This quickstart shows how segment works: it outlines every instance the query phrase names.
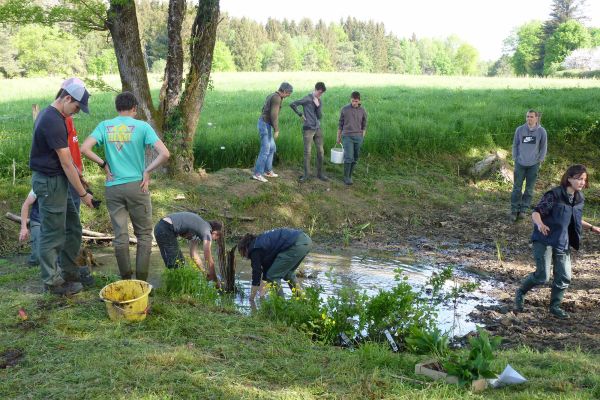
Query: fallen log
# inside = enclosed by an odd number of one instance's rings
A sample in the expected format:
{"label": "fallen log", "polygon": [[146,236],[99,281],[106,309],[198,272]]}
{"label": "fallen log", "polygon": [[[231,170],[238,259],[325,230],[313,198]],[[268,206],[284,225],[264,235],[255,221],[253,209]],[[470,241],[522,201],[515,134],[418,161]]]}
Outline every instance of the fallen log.
{"label": "fallen log", "polygon": [[[82,229],[82,240],[104,240],[108,241],[114,239],[114,236],[99,232],[89,230],[85,229]],[[6,218],[12,221],[21,224],[21,216],[8,212],[5,215]],[[137,238],[129,237],[129,244],[137,244]]]}

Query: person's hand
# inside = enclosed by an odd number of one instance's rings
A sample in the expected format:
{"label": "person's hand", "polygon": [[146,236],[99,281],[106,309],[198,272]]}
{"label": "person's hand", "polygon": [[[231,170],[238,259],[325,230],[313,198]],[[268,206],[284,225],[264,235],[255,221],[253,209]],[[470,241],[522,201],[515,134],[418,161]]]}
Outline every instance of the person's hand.
{"label": "person's hand", "polygon": [[114,178],[111,171],[109,166],[108,163],[107,163],[104,168],[104,169],[106,176],[106,181],[112,181]]}
{"label": "person's hand", "polygon": [[93,204],[92,203],[93,197],[90,193],[86,193],[86,195],[82,197],[81,196],[81,201],[89,208],[94,208]]}
{"label": "person's hand", "polygon": [[29,231],[26,226],[25,228],[21,228],[19,235],[19,241],[25,241],[29,236]]}
{"label": "person's hand", "polygon": [[277,139],[279,135],[279,131],[275,131],[274,136],[275,139]]}
{"label": "person's hand", "polygon": [[339,135],[337,138],[336,144],[341,144],[341,138]]}
{"label": "person's hand", "polygon": [[536,225],[538,230],[545,236],[547,236],[550,232],[550,230],[548,226],[542,223]]}
{"label": "person's hand", "polygon": [[150,175],[148,172],[144,171],[143,175],[143,179],[140,185],[140,187],[143,193],[148,193],[149,189],[148,189],[150,181]]}
{"label": "person's hand", "polygon": [[592,224],[591,230],[593,233],[600,234],[600,227],[596,226],[593,226]]}

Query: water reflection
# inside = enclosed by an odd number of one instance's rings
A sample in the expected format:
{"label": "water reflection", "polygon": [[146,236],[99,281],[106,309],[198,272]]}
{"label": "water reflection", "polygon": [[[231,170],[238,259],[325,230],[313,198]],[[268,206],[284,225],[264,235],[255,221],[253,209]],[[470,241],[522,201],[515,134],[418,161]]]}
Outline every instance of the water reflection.
{"label": "water reflection", "polygon": [[[310,253],[300,267],[302,277],[298,279],[304,287],[319,286],[323,288],[323,297],[331,296],[338,287],[352,285],[372,296],[380,290],[390,290],[395,284],[395,270],[401,269],[409,284],[419,290],[439,268],[434,266],[417,264],[405,258],[391,256],[387,257],[369,255],[331,254]],[[475,324],[469,320],[468,316],[478,304],[490,305],[497,302],[488,295],[492,288],[492,283],[458,269],[454,272],[460,282],[477,282],[480,286],[475,292],[467,294],[466,298],[461,298],[455,308],[451,303],[439,309],[438,326],[445,331],[451,331],[453,335],[463,335],[475,329]],[[251,284],[251,270],[249,260],[237,256],[237,265],[236,278],[237,286],[243,290],[243,294],[237,297],[236,302],[242,312],[249,313],[251,309],[248,298]],[[99,269],[107,273],[118,274],[118,270],[111,248],[101,248],[93,251],[101,265]],[[160,278],[165,266],[157,251],[153,250],[150,269],[150,283],[156,287],[160,286]],[[445,285],[445,290],[450,290],[455,283],[448,281]],[[284,286],[284,295],[289,296],[292,292]],[[136,262],[132,256],[132,265]],[[136,253],[132,248],[131,255]]]}

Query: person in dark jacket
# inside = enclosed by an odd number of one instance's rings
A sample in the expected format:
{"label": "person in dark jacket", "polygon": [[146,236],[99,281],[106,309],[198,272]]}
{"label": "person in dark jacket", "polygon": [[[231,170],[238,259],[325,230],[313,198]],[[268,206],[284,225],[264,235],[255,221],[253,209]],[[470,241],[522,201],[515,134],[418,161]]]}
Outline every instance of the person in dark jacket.
{"label": "person in dark jacket", "polygon": [[[324,155],[323,142],[323,133],[321,128],[322,110],[322,96],[326,89],[326,85],[322,82],[316,82],[314,91],[302,98],[291,103],[290,106],[295,113],[303,120],[304,164],[304,174],[299,178],[300,182],[306,182],[310,177],[311,146],[314,140],[317,153],[316,158],[317,178],[323,181],[330,180],[324,175],[323,168]],[[302,112],[299,111],[298,106],[302,106]]]}
{"label": "person in dark jacket", "polygon": [[583,220],[584,197],[581,190],[588,187],[588,179],[586,167],[582,165],[570,166],[562,177],[560,185],[545,193],[532,213],[532,218],[534,225],[532,237],[534,258],[536,262],[536,271],[527,276],[516,291],[515,302],[515,311],[523,312],[525,294],[535,286],[543,284],[549,281],[551,264],[553,264],[553,278],[550,305],[550,313],[558,318],[565,319],[570,317],[560,306],[565,292],[571,280],[570,247],[579,250],[583,229],[588,229],[596,234],[600,234],[600,228],[593,225]]}
{"label": "person in dark jacket", "polygon": [[297,288],[295,272],[302,261],[312,248],[311,238],[302,231],[288,228],[280,228],[267,231],[259,235],[247,234],[240,240],[237,246],[241,256],[251,260],[252,274],[252,285],[250,297],[252,303],[261,288],[261,297],[264,293],[263,281],[273,282],[278,284],[282,278],[288,282],[291,288]]}

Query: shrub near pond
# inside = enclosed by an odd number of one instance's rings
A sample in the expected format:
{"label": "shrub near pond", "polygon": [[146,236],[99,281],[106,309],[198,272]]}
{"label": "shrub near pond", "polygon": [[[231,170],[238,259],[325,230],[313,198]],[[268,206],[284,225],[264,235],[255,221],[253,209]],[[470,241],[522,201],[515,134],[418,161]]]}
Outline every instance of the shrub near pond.
{"label": "shrub near pond", "polygon": [[[315,340],[331,344],[346,341],[344,337],[358,341],[370,341],[377,342],[386,341],[384,331],[389,330],[398,342],[404,343],[412,329],[414,335],[415,329],[425,332],[434,332],[438,307],[449,300],[455,302],[463,292],[475,289],[472,284],[456,285],[446,294],[442,294],[442,288],[446,280],[452,277],[453,267],[446,267],[438,274],[431,277],[425,286],[417,290],[409,284],[400,269],[396,270],[396,285],[389,290],[380,290],[377,295],[369,298],[366,293],[353,286],[336,285],[332,295],[325,300],[321,299],[323,291],[320,287],[307,289],[301,292],[296,292],[288,299],[277,295],[277,288],[272,288],[268,297],[262,301],[258,314],[265,318],[282,322],[306,332]],[[431,295],[426,294],[426,288],[434,287]]]}

